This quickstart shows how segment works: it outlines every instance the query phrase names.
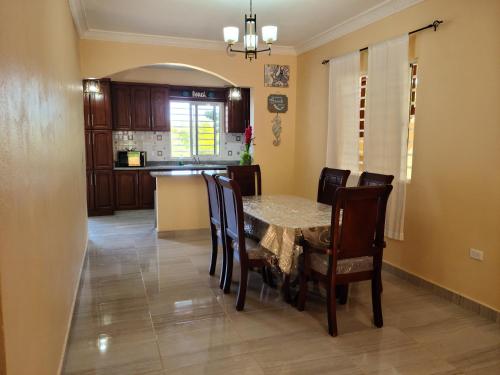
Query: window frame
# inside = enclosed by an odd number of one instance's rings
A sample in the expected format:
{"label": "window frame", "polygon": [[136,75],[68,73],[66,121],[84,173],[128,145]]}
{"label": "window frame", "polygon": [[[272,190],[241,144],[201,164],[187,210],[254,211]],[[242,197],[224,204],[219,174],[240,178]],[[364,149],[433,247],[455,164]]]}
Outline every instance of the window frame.
{"label": "window frame", "polygon": [[[189,105],[189,141],[190,139],[189,152],[190,156],[174,156],[173,153],[172,137],[173,127],[173,122],[171,117],[170,120],[171,128],[170,133],[170,159],[182,161],[183,160],[190,160],[195,157],[201,160],[210,160],[210,158],[214,158],[221,157],[221,150],[222,134],[224,130],[225,118],[225,102],[221,101],[209,101],[174,99],[170,99],[169,107],[173,102],[180,103],[185,103]],[[218,130],[214,132],[214,153],[210,155],[199,155],[199,131],[198,126],[199,122],[198,115],[198,107],[203,105],[212,106],[219,106],[219,119]],[[172,108],[170,108],[170,118],[172,115]],[[195,108],[194,114],[193,112],[193,108]]]}

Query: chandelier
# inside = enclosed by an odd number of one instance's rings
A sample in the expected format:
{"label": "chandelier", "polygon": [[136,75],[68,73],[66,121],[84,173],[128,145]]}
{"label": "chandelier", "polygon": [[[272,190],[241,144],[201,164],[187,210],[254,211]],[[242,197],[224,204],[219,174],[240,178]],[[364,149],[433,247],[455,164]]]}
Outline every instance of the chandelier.
{"label": "chandelier", "polygon": [[238,42],[239,34],[239,28],[233,26],[223,27],[224,41],[228,44],[227,49],[228,54],[232,52],[244,53],[246,59],[252,60],[257,58],[257,54],[263,52],[269,52],[269,56],[271,53],[271,44],[277,40],[277,26],[262,26],[262,39],[267,44],[267,48],[259,50],[258,47],[258,36],[257,31],[256,16],[253,12],[252,5],[252,0],[250,0],[250,14],[248,17],[245,13],[244,24],[244,28],[245,32],[243,42],[244,50],[233,49],[234,44]]}

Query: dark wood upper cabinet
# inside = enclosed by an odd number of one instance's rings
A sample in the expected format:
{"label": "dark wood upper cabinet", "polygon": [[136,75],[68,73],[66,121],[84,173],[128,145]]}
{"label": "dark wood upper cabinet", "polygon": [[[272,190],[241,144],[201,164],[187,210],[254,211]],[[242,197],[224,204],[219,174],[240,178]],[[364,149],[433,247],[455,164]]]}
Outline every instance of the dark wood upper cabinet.
{"label": "dark wood upper cabinet", "polygon": [[92,145],[93,169],[113,169],[113,154],[112,133],[111,131],[103,130],[104,131],[98,130],[100,131],[92,131],[91,137]]}
{"label": "dark wood upper cabinet", "polygon": [[155,182],[155,178],[151,177],[150,171],[139,171],[139,200],[141,208],[154,208],[154,200]]}
{"label": "dark wood upper cabinet", "polygon": [[130,86],[123,84],[112,84],[111,88],[111,92],[113,113],[113,129],[120,130],[132,130],[132,111]]}
{"label": "dark wood upper cabinet", "polygon": [[85,129],[91,129],[91,122],[90,103],[90,94],[85,92],[84,92],[83,96],[84,110],[84,125]]}
{"label": "dark wood upper cabinet", "polygon": [[94,206],[95,210],[102,214],[111,214],[113,210],[113,170],[95,170],[93,174],[94,192]]}
{"label": "dark wood upper cabinet", "polygon": [[116,209],[135,209],[139,208],[139,175],[137,171],[114,171],[115,181],[115,201]]}
{"label": "dark wood upper cabinet", "polygon": [[151,130],[151,115],[150,92],[150,87],[146,86],[131,86],[132,110],[132,126],[134,130]]}
{"label": "dark wood upper cabinet", "polygon": [[241,100],[227,100],[227,106],[226,133],[244,133],[245,129],[250,123],[250,88],[241,88]]}
{"label": "dark wood upper cabinet", "polygon": [[99,80],[100,89],[100,93],[90,93],[88,94],[90,98],[89,102],[90,112],[90,128],[95,129],[112,129],[111,118],[110,95],[110,85],[109,81],[105,80]]}
{"label": "dark wood upper cabinet", "polygon": [[165,87],[156,87],[152,86],[150,90],[151,110],[151,130],[156,131],[170,131],[169,106],[169,89]]}
{"label": "dark wood upper cabinet", "polygon": [[86,165],[86,169],[89,170],[93,169],[93,157],[92,132],[87,130],[85,132],[85,145]]}

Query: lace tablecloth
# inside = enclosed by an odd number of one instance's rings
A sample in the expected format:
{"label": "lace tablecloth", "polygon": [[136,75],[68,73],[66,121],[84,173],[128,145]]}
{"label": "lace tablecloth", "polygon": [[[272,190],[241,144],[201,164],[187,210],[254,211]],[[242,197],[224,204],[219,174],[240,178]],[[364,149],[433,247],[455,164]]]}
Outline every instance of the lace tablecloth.
{"label": "lace tablecloth", "polygon": [[330,206],[311,200],[295,196],[285,195],[264,195],[243,197],[243,201],[245,221],[245,232],[252,237],[260,241],[260,245],[271,253],[277,266],[284,274],[289,274],[296,270],[299,256],[302,252],[301,240],[305,239],[320,246],[328,246],[330,239],[331,211]]}

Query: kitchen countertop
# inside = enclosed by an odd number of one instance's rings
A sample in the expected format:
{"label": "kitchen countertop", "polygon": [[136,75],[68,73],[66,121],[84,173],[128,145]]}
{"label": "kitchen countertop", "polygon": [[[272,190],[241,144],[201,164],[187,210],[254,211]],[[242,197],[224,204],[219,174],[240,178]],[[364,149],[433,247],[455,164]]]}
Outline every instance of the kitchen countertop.
{"label": "kitchen countertop", "polygon": [[213,170],[225,170],[228,165],[235,165],[233,164],[196,164],[174,165],[170,165],[166,164],[164,165],[148,165],[144,167],[114,167],[113,170],[122,171],[144,170],[159,171],[190,171]]}
{"label": "kitchen countertop", "polygon": [[193,170],[182,170],[160,171],[154,171],[150,173],[152,177],[156,178],[161,177],[184,176],[190,176],[201,175],[203,171],[204,172],[208,174],[219,174],[226,169],[224,168],[218,169]]}

